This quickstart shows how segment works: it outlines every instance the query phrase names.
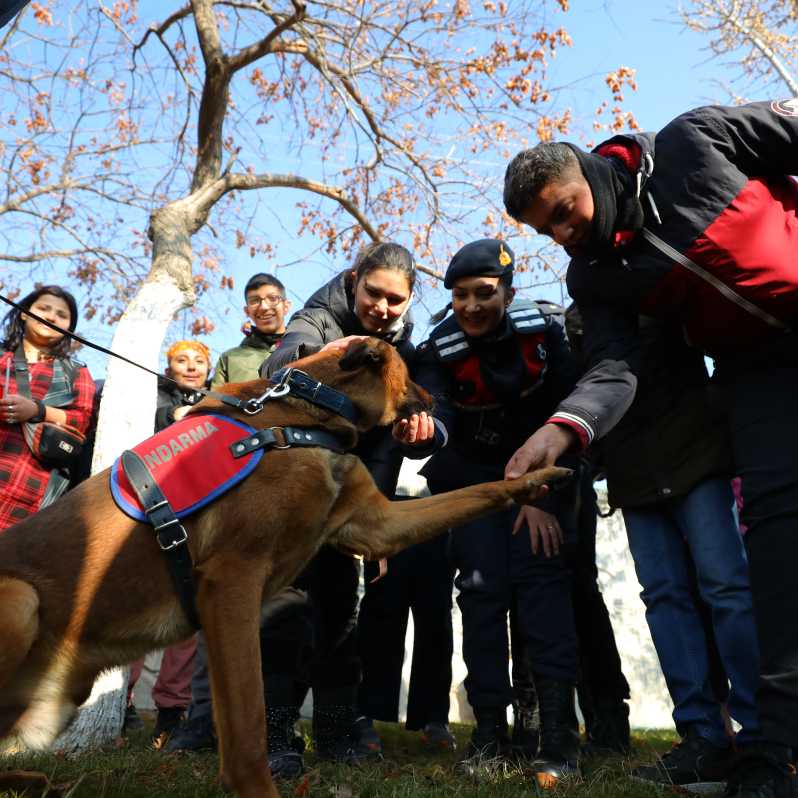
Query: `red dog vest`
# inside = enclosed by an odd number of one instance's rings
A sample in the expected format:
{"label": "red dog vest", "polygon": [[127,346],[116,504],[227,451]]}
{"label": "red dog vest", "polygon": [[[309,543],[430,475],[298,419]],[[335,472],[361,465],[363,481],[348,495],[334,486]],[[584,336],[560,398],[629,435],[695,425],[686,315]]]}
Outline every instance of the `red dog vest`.
{"label": "red dog vest", "polygon": [[[257,431],[253,427],[225,416],[214,414],[188,416],[135,446],[133,450],[142,457],[178,518],[184,518],[220,496],[249,475],[263,456],[264,450],[258,449],[243,457],[234,458],[228,446]],[[117,459],[112,466],[110,479],[112,495],[119,508],[129,516],[140,521],[147,520],[138,499],[121,466],[121,460]]]}

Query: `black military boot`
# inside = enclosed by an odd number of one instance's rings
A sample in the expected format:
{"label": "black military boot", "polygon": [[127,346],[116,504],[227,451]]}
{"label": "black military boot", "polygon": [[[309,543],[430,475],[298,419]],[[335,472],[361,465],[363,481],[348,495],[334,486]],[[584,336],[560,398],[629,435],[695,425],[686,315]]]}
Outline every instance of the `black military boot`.
{"label": "black military boot", "polygon": [[484,707],[475,707],[474,712],[476,724],[470,740],[462,757],[457,765],[457,769],[466,775],[475,776],[486,774],[502,764],[505,757],[509,754],[511,750],[506,717],[506,708]]}
{"label": "black military boot", "polygon": [[623,700],[613,703],[600,703],[595,705],[589,719],[585,716],[586,726],[587,742],[581,751],[585,757],[596,757],[617,754],[627,755],[631,752],[629,714],[629,707]]}
{"label": "black military boot", "polygon": [[515,758],[526,760],[534,760],[538,754],[540,730],[540,718],[536,691],[532,686],[521,689],[514,688],[515,698],[513,705],[512,753]]}
{"label": "black military boot", "polygon": [[265,678],[266,691],[265,696],[266,705],[267,761],[273,777],[277,779],[291,779],[304,772],[304,763],[301,750],[297,748],[294,725],[299,718],[298,709],[294,702],[294,680],[292,676],[280,674],[267,674]]}
{"label": "black military boot", "polygon": [[561,779],[579,774],[579,758],[580,738],[575,706],[575,690],[574,685],[536,676],[535,681],[538,697],[540,720],[540,749],[535,764],[535,777],[540,789],[549,789],[555,787]]}

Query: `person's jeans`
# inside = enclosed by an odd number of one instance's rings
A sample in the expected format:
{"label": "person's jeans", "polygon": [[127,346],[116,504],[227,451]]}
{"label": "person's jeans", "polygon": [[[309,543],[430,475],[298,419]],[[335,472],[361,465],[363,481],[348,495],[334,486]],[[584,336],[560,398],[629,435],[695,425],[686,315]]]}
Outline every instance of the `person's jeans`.
{"label": "person's jeans", "polygon": [[706,636],[696,607],[690,593],[684,545],[686,541],[694,561],[700,594],[710,609],[719,652],[730,683],[728,712],[743,727],[737,737],[740,744],[759,738],[759,720],[755,704],[759,655],[745,551],[732,509],[734,501],[729,480],[715,478],[702,481],[686,495],[652,507],[623,510],[630,547],[642,593],[648,624],[674,706],[673,718],[681,735],[690,724],[704,738],[718,745],[727,743],[722,715],[711,685]]}

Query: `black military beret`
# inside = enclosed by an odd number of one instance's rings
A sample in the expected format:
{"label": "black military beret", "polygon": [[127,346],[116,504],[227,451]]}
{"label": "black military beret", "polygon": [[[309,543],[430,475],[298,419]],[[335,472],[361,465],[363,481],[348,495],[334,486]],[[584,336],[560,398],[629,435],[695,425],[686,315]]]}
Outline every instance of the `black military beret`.
{"label": "black military beret", "polygon": [[501,276],[512,272],[514,268],[514,255],[507,243],[494,239],[481,239],[465,245],[454,255],[445,274],[444,285],[448,289],[452,288],[455,282],[463,277],[484,276]]}

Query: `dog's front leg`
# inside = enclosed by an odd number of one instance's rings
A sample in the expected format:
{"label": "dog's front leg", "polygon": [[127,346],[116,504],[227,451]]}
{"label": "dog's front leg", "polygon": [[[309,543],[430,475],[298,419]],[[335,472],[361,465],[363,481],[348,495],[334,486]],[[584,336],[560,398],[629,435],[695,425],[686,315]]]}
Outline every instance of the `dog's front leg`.
{"label": "dog's front leg", "polygon": [[264,569],[261,562],[246,561],[237,554],[216,555],[212,561],[203,565],[198,591],[198,610],[206,638],[214,716],[219,740],[221,775],[223,784],[242,798],[279,798],[267,765],[264,695],[259,640],[260,613],[264,582]]}
{"label": "dog's front leg", "polygon": [[378,490],[364,469],[354,469],[346,488],[348,515],[340,524],[330,542],[343,550],[373,559],[389,557],[411,545],[431,539],[447,530],[495,511],[511,507],[515,504],[531,504],[545,496],[549,484],[566,478],[571,472],[567,469],[551,467],[532,472],[514,480],[496,481],[467,487],[441,494],[411,501],[390,502]]}

